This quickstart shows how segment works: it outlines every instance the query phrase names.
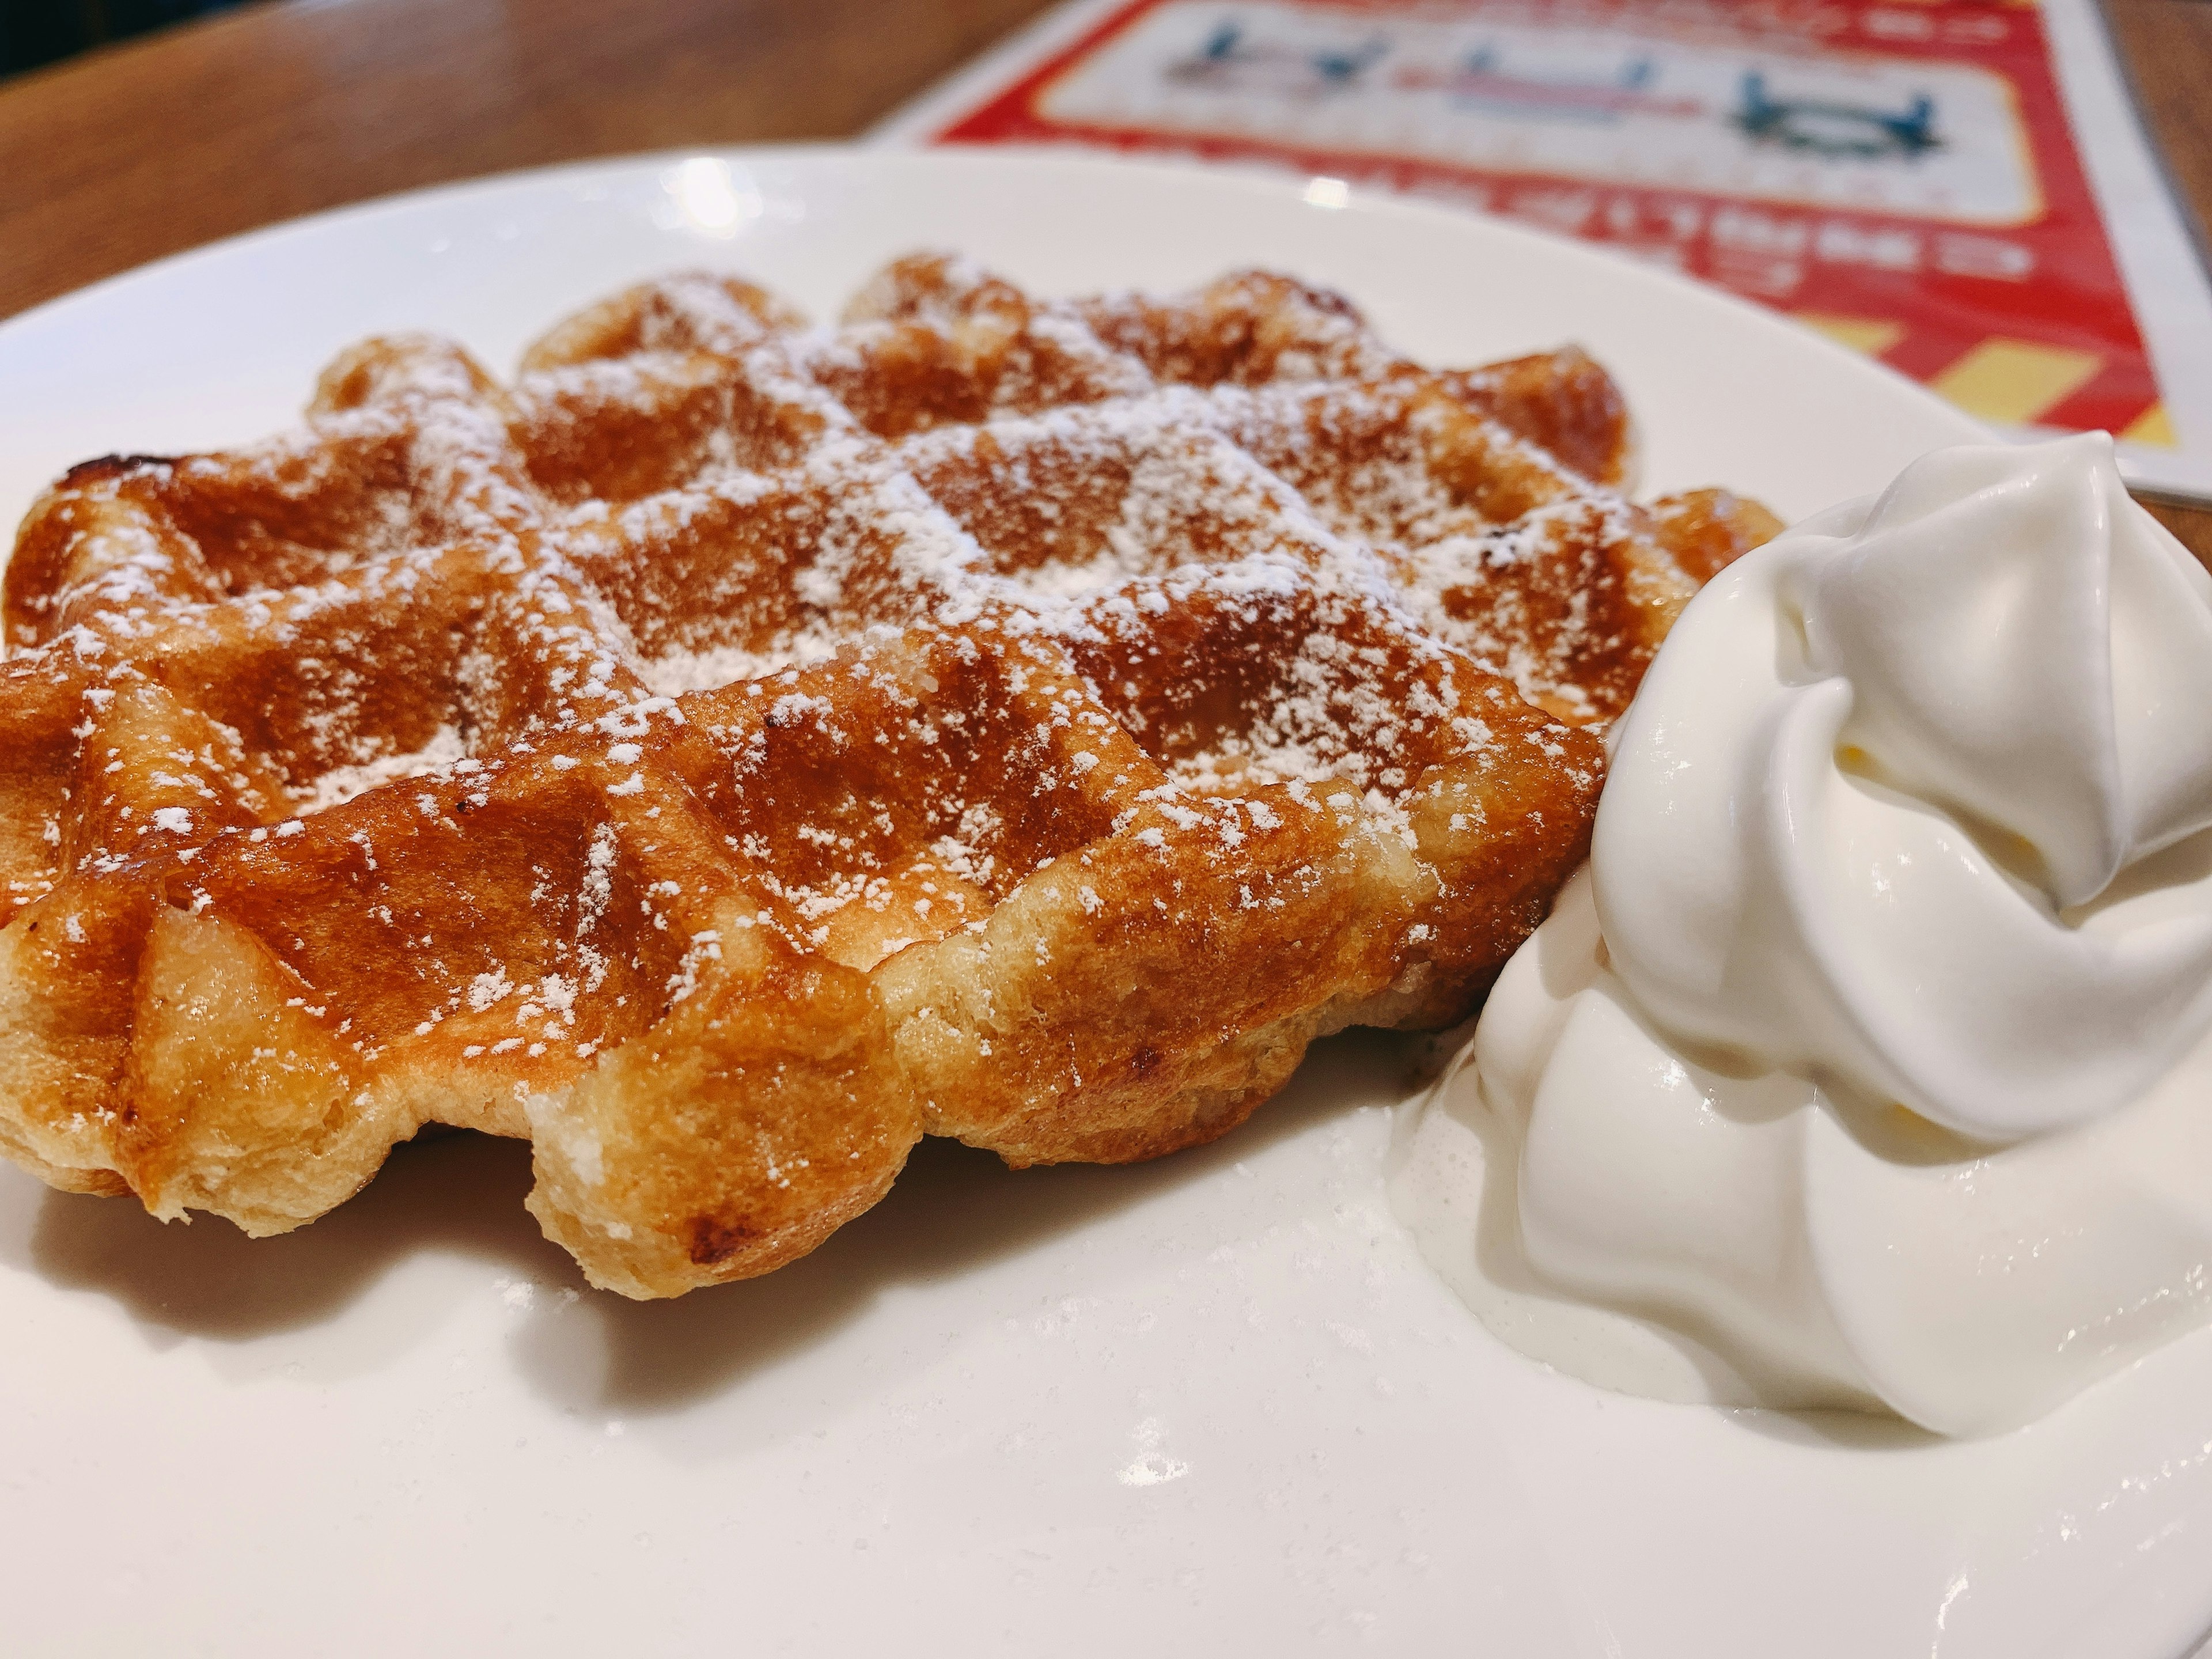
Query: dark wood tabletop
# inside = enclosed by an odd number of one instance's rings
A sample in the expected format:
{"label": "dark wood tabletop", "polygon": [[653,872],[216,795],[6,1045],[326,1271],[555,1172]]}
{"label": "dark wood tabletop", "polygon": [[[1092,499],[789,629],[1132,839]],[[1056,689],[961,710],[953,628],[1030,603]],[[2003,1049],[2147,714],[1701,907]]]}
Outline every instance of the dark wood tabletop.
{"label": "dark wood tabletop", "polygon": [[[0,317],[164,254],[287,217],[411,187],[519,167],[674,146],[835,138],[854,135],[1042,11],[1051,0],[291,0],[254,5],[0,83]],[[2201,230],[2212,211],[2212,0],[2103,0],[2152,133]],[[2200,554],[2212,560],[2212,511],[2160,510]]]}

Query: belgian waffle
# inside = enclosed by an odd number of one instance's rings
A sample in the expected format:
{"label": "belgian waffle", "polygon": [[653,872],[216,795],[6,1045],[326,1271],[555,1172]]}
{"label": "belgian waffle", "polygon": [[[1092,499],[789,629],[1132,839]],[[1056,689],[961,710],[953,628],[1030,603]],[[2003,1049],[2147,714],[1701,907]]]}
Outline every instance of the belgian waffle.
{"label": "belgian waffle", "polygon": [[535,1214],[598,1285],[666,1296],[790,1261],[882,1196],[922,1133],[956,1135],[1014,1162],[1139,1159],[1220,1135],[1282,1084],[1315,1035],[1349,1024],[1434,1025],[1462,1017],[1584,853],[1603,760],[1589,726],[1618,713],[1698,580],[1773,527],[1759,508],[1714,491],[1641,509],[1620,496],[1629,428],[1609,380],[1577,352],[1437,375],[1389,353],[1343,300],[1273,276],[1237,275],[1185,297],[1041,301],[945,257],[898,262],[822,331],[747,283],[697,274],[644,284],[557,325],[502,386],[454,345],[416,337],[368,340],[325,370],[301,430],[230,453],[88,462],[32,508],[6,573],[0,736],[0,1150],[58,1188],[135,1195],[159,1217],[205,1209],[261,1235],[294,1228],[356,1192],[396,1142],[437,1122],[532,1139]]}

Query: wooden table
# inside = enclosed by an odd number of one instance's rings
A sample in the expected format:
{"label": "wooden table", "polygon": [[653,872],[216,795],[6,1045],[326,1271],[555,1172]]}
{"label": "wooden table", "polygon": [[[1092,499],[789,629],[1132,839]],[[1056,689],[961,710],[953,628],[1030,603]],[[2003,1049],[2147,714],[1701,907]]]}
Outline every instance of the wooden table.
{"label": "wooden table", "polygon": [[[830,138],[854,134],[1044,9],[1050,0],[295,0],[244,9],[0,84],[0,317],[161,255],[274,221],[430,182],[561,160],[690,144]],[[2202,225],[2212,215],[2212,0],[2104,0],[2154,130]],[[2212,511],[2159,508],[2201,555],[2212,562]]]}

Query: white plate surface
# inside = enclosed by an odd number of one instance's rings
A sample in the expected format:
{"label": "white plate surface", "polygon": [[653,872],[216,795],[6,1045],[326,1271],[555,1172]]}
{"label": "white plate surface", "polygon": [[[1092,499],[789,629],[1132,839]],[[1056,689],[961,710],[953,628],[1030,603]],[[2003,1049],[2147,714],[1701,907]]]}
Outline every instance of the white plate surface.
{"label": "white plate surface", "polygon": [[[480,1650],[987,1653],[1467,1652],[1522,1659],[1881,1654],[2171,1659],[2212,1619],[2212,1331],[2173,1346],[2025,1432],[1951,1445],[1875,1423],[1670,1407],[1599,1394],[1502,1350],[1429,1274],[1384,1203],[1381,1165],[1414,1046],[1356,1035],[1322,1047],[1285,1096],[1218,1146],[1141,1169],[1007,1172],[981,1153],[927,1143],[889,1200],[807,1261],[765,1279],[646,1306],[588,1291],[522,1211],[526,1152],[470,1138],[404,1149],[360,1200],[289,1238],[250,1244],[220,1220],[164,1230],[125,1202],[56,1195],[0,1167],[0,1598],[10,1652],[263,1654]],[[11,524],[46,479],[80,458],[234,442],[289,423],[322,361],[365,332],[426,328],[453,334],[503,373],[530,335],[575,305],[642,275],[689,264],[744,270],[824,315],[885,258],[921,245],[959,247],[1043,290],[1183,283],[1262,263],[1345,289],[1414,355],[1456,363],[1579,339],[1617,372],[1644,425],[1647,489],[1726,481],[1795,515],[1880,483],[1914,453],[1974,429],[1917,388],[1756,312],[1591,251],[1445,211],[1224,174],[1054,158],[759,150],[584,167],[418,195],[278,228],[125,276],[0,326],[0,512]]]}

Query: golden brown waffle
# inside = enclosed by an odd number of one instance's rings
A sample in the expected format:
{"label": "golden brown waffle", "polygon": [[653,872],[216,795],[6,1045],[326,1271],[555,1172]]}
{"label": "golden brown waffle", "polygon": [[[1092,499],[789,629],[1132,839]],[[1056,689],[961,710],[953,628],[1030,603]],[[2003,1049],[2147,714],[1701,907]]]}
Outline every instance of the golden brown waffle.
{"label": "golden brown waffle", "polygon": [[1626,420],[1602,371],[1572,352],[1440,377],[1392,357],[1341,300],[1267,276],[1233,276],[1185,299],[1041,302],[942,258],[896,264],[823,333],[744,283],[696,275],[644,285],[556,327],[505,388],[448,343],[372,339],[325,372],[304,428],[251,449],[185,459],[109,458],[76,468],[32,509],[7,572],[0,720],[0,1150],[60,1188],[136,1195],[157,1216],[212,1210],[257,1235],[289,1230],[349,1197],[398,1140],[435,1121],[533,1139],[536,1215],[599,1285],[647,1297],[763,1271],[804,1252],[884,1194],[921,1133],[957,1135],[1016,1162],[1138,1159],[1219,1135],[1283,1083],[1313,1036],[1351,1024],[1437,1024],[1462,1016],[1584,853],[1602,754],[1583,723],[1618,713],[1695,580],[1767,527],[1758,510],[1713,492],[1649,514],[1609,492],[1627,462]]}

